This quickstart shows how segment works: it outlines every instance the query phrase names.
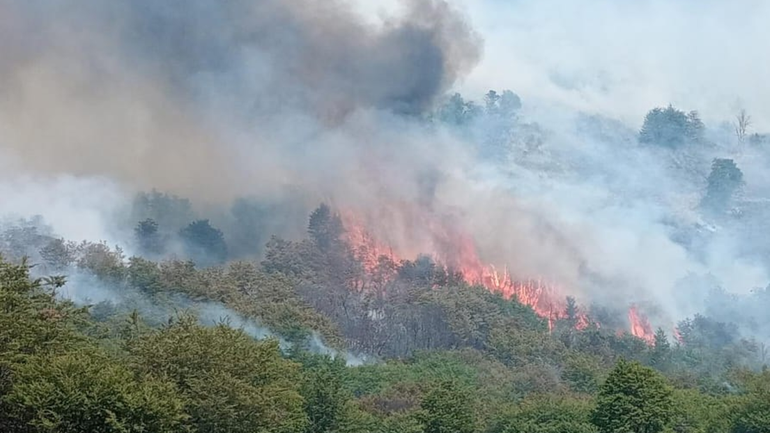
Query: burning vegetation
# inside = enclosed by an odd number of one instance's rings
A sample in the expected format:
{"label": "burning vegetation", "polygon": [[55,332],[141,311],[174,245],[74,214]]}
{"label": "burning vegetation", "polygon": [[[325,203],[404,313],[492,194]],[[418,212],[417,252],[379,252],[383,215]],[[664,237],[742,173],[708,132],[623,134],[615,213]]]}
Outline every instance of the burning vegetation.
{"label": "burning vegetation", "polygon": [[[482,286],[491,292],[500,294],[506,299],[513,299],[532,308],[535,313],[548,321],[549,330],[553,330],[556,320],[571,318],[574,327],[581,330],[587,328],[592,321],[587,314],[568,301],[568,292],[546,278],[510,275],[506,266],[500,270],[493,264],[482,262],[473,238],[456,226],[441,223],[439,218],[427,218],[424,213],[419,217],[423,221],[430,221],[424,226],[429,228],[432,238],[427,250],[421,250],[419,254],[424,254],[450,274],[457,273],[467,284]],[[349,246],[366,271],[369,275],[374,274],[383,259],[395,263],[400,263],[408,256],[398,249],[374,235],[366,225],[366,219],[348,209],[339,212],[344,230],[344,237]],[[635,304],[628,309],[629,331],[634,336],[643,340],[650,345],[654,344],[654,331],[648,319]],[[415,251],[414,247],[406,246],[404,250]],[[403,240],[409,236],[400,236]],[[597,327],[601,324],[594,322]]]}

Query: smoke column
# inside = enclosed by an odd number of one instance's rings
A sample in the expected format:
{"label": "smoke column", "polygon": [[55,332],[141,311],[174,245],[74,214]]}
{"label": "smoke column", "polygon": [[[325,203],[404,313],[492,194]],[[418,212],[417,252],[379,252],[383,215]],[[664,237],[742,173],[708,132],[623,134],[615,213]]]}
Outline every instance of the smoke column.
{"label": "smoke column", "polygon": [[[746,170],[747,194],[761,195],[770,190],[763,166],[769,157],[757,149],[738,154],[726,144],[724,128],[714,121],[708,133],[715,145],[683,155],[638,146],[635,137],[644,112],[656,105],[683,103],[716,119],[730,114],[718,108],[730,82],[756,83],[755,76],[766,76],[768,64],[762,56],[731,57],[737,71],[709,68],[709,46],[721,53],[745,40],[738,53],[762,52],[766,39],[753,38],[768,6],[747,0],[739,3],[750,17],[732,45],[711,39],[684,38],[670,26],[696,7],[701,13],[682,27],[727,29],[722,5],[684,1],[669,7],[659,0],[635,6],[597,0],[577,12],[560,0],[531,3],[405,0],[377,20],[342,1],[280,0],[179,1],[0,0],[0,187],[0,214],[42,214],[60,236],[119,242],[131,235],[117,223],[135,191],[155,188],[188,197],[203,207],[227,206],[236,196],[280,197],[290,190],[301,190],[307,212],[323,200],[364,215],[372,231],[408,255],[445,248],[441,238],[454,236],[443,227],[454,227],[472,237],[483,259],[526,278],[546,276],[565,286],[565,293],[622,307],[635,303],[668,324],[703,307],[703,292],[684,293],[678,284],[689,275],[712,275],[729,290],[742,293],[768,284],[766,265],[740,253],[746,244],[767,244],[761,237],[739,243],[731,231],[719,231],[695,251],[673,240],[675,232],[708,229],[695,210],[713,157],[731,156]],[[460,131],[423,122],[453,89],[465,88],[480,100],[482,91],[509,85],[523,96],[522,123],[508,135],[511,157],[481,158],[476,145],[495,130],[495,120],[482,120]],[[694,51],[699,72],[688,82],[670,70],[688,64]],[[761,109],[754,94],[743,88],[748,108]],[[460,8],[466,8],[485,31],[476,31]],[[649,22],[666,31],[635,34]],[[564,43],[588,28],[587,40]],[[559,8],[576,12],[561,18],[552,13]],[[497,19],[511,20],[506,31]],[[574,43],[585,48],[571,55]],[[528,133],[539,139],[525,143]],[[629,52],[644,54],[629,60]]]}

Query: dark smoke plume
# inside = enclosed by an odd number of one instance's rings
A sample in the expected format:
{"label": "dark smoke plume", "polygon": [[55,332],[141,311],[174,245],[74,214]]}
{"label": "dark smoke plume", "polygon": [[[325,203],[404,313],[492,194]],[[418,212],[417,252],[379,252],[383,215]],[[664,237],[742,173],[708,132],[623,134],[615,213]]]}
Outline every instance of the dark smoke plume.
{"label": "dark smoke plume", "polygon": [[[4,132],[0,148],[3,158],[26,170],[46,174],[105,175],[139,188],[158,187],[194,198],[217,199],[234,194],[275,192],[275,186],[296,183],[295,167],[325,164],[324,160],[298,161],[311,140],[315,149],[324,145],[319,136],[330,127],[343,125],[352,113],[366,109],[419,116],[476,63],[480,55],[480,41],[467,24],[441,0],[407,0],[404,14],[378,24],[369,23],[340,1],[280,0],[225,0],[116,1],[68,0],[63,2],[0,0],[0,129]],[[357,147],[372,143],[372,139],[355,143]],[[234,161],[249,161],[241,168]]]}

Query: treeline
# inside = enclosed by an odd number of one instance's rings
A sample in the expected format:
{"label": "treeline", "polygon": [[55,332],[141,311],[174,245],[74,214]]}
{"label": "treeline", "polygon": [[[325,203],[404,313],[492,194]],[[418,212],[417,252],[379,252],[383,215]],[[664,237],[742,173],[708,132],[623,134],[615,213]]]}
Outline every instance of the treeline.
{"label": "treeline", "polygon": [[[761,369],[767,357],[762,344],[741,338],[733,326],[700,315],[679,324],[680,339],[673,341],[660,329],[653,347],[628,334],[617,335],[611,321],[623,313],[585,307],[593,321],[608,324],[577,330],[574,325],[579,306],[573,302],[552,331],[529,307],[465,283],[458,274],[423,257],[397,263],[382,257],[375,272],[367,272],[343,239],[342,224],[330,208],[321,205],[311,216],[305,240],[294,242],[275,237],[269,240],[261,263],[243,261],[201,268],[189,261],[128,258],[104,244],[72,243],[35,232],[32,224],[3,234],[5,254],[24,239],[38,246],[33,270],[50,272],[51,277],[31,278],[29,266],[16,260],[0,262],[0,431],[16,432],[187,431],[214,432],[598,432],[765,432],[770,423],[770,375]],[[215,301],[257,321],[293,344],[283,350],[277,340],[258,340],[225,322],[213,327],[202,326],[192,312],[178,311],[170,317],[156,317],[142,306],[170,303],[178,293],[195,302]],[[315,332],[336,350],[375,355],[379,362],[347,367],[344,359],[310,353]],[[80,308],[58,295],[69,289],[112,293],[114,299]]]}
{"label": "treeline", "polygon": [[55,298],[61,279],[30,279],[27,266],[0,262],[0,270],[0,428],[5,432],[375,432],[648,432],[765,432],[770,418],[770,372],[733,371],[730,391],[706,392],[672,383],[658,372],[639,363],[618,360],[611,369],[578,357],[564,373],[568,387],[549,380],[546,371],[504,362],[473,348],[420,352],[406,360],[346,368],[343,361],[299,351],[282,354],[276,340],[258,341],[224,324],[203,328],[185,313],[157,328],[148,328],[135,313],[108,324],[94,320],[88,310]]}

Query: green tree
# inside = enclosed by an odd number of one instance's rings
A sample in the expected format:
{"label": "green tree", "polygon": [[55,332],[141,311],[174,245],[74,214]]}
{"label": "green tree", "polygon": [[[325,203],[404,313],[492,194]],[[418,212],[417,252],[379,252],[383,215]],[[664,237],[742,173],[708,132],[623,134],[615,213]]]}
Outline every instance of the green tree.
{"label": "green tree", "polygon": [[116,282],[120,281],[124,278],[126,270],[123,263],[124,257],[122,249],[116,245],[114,251],[110,249],[106,242],[95,243],[84,241],[75,247],[76,264],[78,268],[88,270],[100,279],[112,282]]}
{"label": "green tree", "polygon": [[177,432],[183,430],[187,417],[183,409],[183,402],[176,394],[176,389],[172,383],[151,379],[137,381],[129,370],[92,349],[80,350],[76,353],[53,356],[34,356],[13,369],[13,387],[2,400],[0,423],[1,431],[74,433],[87,432],[99,433],[114,432]]}
{"label": "green tree", "polygon": [[270,233],[267,225],[268,221],[274,220],[277,209],[266,204],[253,199],[239,198],[233,204],[230,210],[230,214],[234,220],[230,227],[228,241],[229,250],[231,255],[235,257],[243,257],[257,254],[264,245]]}
{"label": "green tree", "polygon": [[717,158],[713,160],[711,170],[707,180],[707,188],[706,193],[701,202],[701,206],[707,210],[713,212],[724,212],[729,205],[734,195],[744,184],[742,171],[740,170],[732,159],[725,159]]}
{"label": "green tree", "polygon": [[689,142],[696,142],[702,139],[704,126],[697,113],[693,111],[687,114],[670,105],[666,108],[655,108],[648,112],[645,118],[642,128],[639,134],[639,141],[642,143],[649,143],[669,147],[677,147]]}
{"label": "green tree", "polygon": [[159,230],[158,224],[150,218],[140,221],[134,229],[134,234],[136,242],[141,252],[145,254],[154,255],[162,254],[163,250],[163,245]]}
{"label": "green tree", "polygon": [[300,393],[301,380],[298,364],[282,358],[277,341],[257,342],[243,332],[221,324],[212,328],[205,328],[197,324],[196,317],[184,315],[162,330],[137,338],[130,346],[130,352],[138,371],[156,377],[166,377],[173,382],[184,396],[186,411],[191,415],[191,422],[199,432],[216,432],[249,433],[256,432],[275,433],[302,432],[308,422],[303,409],[303,399]]}
{"label": "green tree", "polygon": [[75,259],[72,243],[67,243],[64,239],[52,239],[49,243],[40,250],[40,255],[47,267],[52,270],[57,271],[63,270],[73,263]]}
{"label": "green tree", "polygon": [[655,334],[653,346],[650,353],[650,365],[661,371],[666,371],[670,365],[672,353],[670,344],[667,336],[665,332],[662,328],[658,328]]}
{"label": "green tree", "polygon": [[501,417],[493,423],[489,433],[595,433],[598,429],[590,422],[591,400],[567,396],[541,395],[525,399],[503,413]]}
{"label": "green tree", "polygon": [[76,308],[69,302],[57,302],[52,292],[44,289],[41,280],[30,278],[28,265],[23,260],[21,264],[12,264],[5,261],[0,256],[0,365],[4,362],[15,363],[23,360],[26,356],[47,353],[62,353],[75,347],[83,342],[83,336],[75,332],[77,325],[82,327],[86,314],[85,310]]}
{"label": "green tree", "polygon": [[336,359],[326,356],[305,354],[299,358],[304,361],[304,378],[301,392],[305,400],[305,410],[309,422],[305,433],[323,433],[337,431],[343,423],[347,408],[346,403],[350,397],[344,385],[345,375],[345,363],[343,359]]}
{"label": "green tree", "polygon": [[179,234],[185,245],[187,251],[191,258],[199,265],[206,266],[220,264],[226,260],[228,251],[226,243],[222,232],[211,226],[209,220],[198,220],[191,223],[180,231]]}
{"label": "green tree", "polygon": [[161,271],[157,263],[138,257],[132,257],[129,259],[128,274],[128,281],[131,286],[147,293],[154,294],[160,292],[164,287],[161,278]]}
{"label": "green tree", "polygon": [[424,426],[424,433],[471,433],[475,431],[475,420],[473,402],[468,391],[462,388],[460,384],[452,380],[447,380],[439,383],[429,390],[421,403],[422,412],[419,417]]}
{"label": "green tree", "polygon": [[566,361],[562,373],[562,379],[566,381],[574,392],[592,394],[599,389],[601,377],[603,370],[600,360],[594,356],[587,354],[578,353],[570,356]]}
{"label": "green tree", "polygon": [[339,215],[332,213],[331,209],[327,204],[322,204],[310,214],[308,228],[308,232],[317,247],[323,251],[327,251],[334,247],[339,246],[344,229]]}
{"label": "green tree", "polygon": [[657,433],[663,430],[671,419],[673,407],[672,389],[661,375],[653,370],[638,363],[620,360],[613,369],[600,389],[595,409],[592,415],[592,421],[602,433]]}
{"label": "green tree", "polygon": [[743,398],[736,411],[731,428],[731,433],[770,433],[770,370],[765,369],[762,373],[751,376],[747,381],[748,392]]}
{"label": "green tree", "polygon": [[576,301],[574,297],[568,296],[566,299],[566,305],[564,313],[569,325],[574,328],[577,324],[579,317],[579,310]]}

